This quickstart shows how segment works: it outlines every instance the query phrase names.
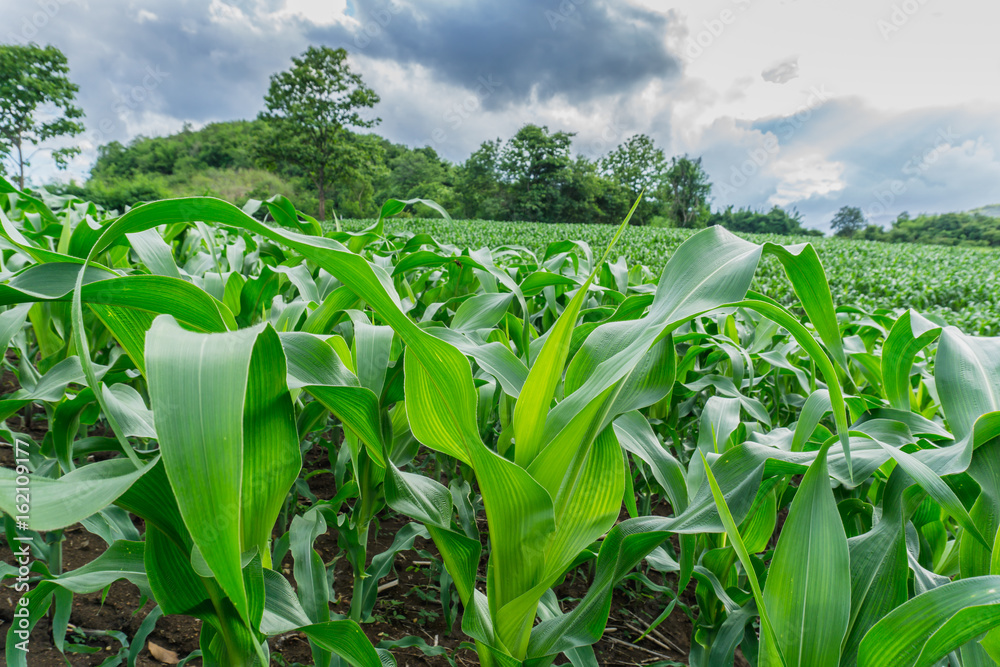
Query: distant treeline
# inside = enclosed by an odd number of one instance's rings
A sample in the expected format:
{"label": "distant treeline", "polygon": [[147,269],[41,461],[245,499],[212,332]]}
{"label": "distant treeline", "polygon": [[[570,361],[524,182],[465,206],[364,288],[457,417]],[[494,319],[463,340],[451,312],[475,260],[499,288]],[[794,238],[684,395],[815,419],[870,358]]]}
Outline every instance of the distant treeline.
{"label": "distant treeline", "polygon": [[[635,199],[644,194],[632,218],[634,224],[687,227],[722,224],[744,232],[804,233],[799,218],[778,208],[768,212],[745,211],[711,213],[708,203],[712,186],[699,160],[680,155],[670,159],[645,135],[633,136],[600,160],[572,155],[572,134],[526,124],[511,139],[485,141],[464,163],[454,164],[441,158],[432,147],[413,148],[386,140],[378,135],[344,131],[334,188],[326,205],[338,217],[372,217],[386,198],[431,199],[445,207],[456,218],[561,222],[618,223],[627,215]],[[50,186],[58,191],[78,195],[117,211],[137,202],[184,195],[214,195],[241,205],[250,198],[262,199],[279,192],[288,195],[303,212],[317,212],[317,195],[308,175],[286,165],[274,164],[255,149],[263,128],[260,120],[213,123],[198,131],[186,126],[181,132],[165,137],[138,137],[127,145],[114,141],[99,148],[98,158],[86,183]],[[417,206],[414,214],[431,214]]]}
{"label": "distant treeline", "polygon": [[731,206],[723,211],[713,212],[709,220],[709,225],[720,225],[735,232],[787,235],[805,235],[824,236],[821,231],[802,227],[802,216],[795,208],[790,212],[776,206],[769,211],[758,211],[746,208],[735,209]]}
{"label": "distant treeline", "polygon": [[[432,147],[413,148],[391,142],[376,134],[345,131],[332,193],[328,195],[327,210],[340,217],[371,218],[385,199],[431,199],[445,207],[454,218],[614,224],[622,220],[640,193],[644,194],[632,218],[633,224],[692,228],[720,225],[736,232],[790,235],[822,235],[803,226],[797,210],[710,209],[711,184],[699,160],[682,155],[668,159],[647,135],[635,135],[602,158],[592,160],[572,153],[572,134],[526,124],[511,139],[486,141],[463,162],[455,164],[441,158]],[[273,164],[256,150],[262,128],[260,120],[212,123],[197,131],[190,127],[166,137],[138,137],[126,145],[114,141],[101,147],[87,183],[51,185],[48,189],[80,196],[110,209],[121,210],[137,202],[187,195],[215,195],[242,206],[248,199],[264,199],[276,193],[288,195],[302,211],[315,215],[318,208],[317,194],[309,176],[292,166]],[[842,235],[873,240],[961,245],[1000,245],[1000,219],[979,213],[949,213],[938,215],[900,216],[887,231],[875,226],[859,226]],[[411,214],[428,216],[432,212],[417,205]]]}
{"label": "distant treeline", "polygon": [[874,225],[869,225],[853,237],[888,242],[903,242],[955,246],[985,246],[1000,247],[1000,218],[974,211],[962,213],[921,214],[911,218],[909,214],[905,212],[899,215],[888,230]]}

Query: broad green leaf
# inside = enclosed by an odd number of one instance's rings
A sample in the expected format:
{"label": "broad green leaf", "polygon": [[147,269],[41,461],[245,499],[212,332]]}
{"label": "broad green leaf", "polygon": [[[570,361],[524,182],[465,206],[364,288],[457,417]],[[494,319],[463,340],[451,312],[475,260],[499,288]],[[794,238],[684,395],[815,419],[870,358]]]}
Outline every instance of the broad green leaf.
{"label": "broad green leaf", "polygon": [[[850,571],[848,544],[831,488],[824,449],[807,471],[792,502],[772,559],[763,598],[774,628],[777,644],[771,644],[766,634],[762,641],[761,656],[763,665],[786,665],[790,667],[836,667],[839,663],[842,643],[848,627],[851,607]],[[781,661],[775,649],[780,649]]]}
{"label": "broad green leaf", "polygon": [[1000,625],[1000,576],[983,576],[952,582],[921,594],[890,612],[867,633],[861,643],[858,659],[858,667],[929,667],[952,651],[985,632]]}
{"label": "broad green leaf", "polygon": [[263,573],[265,604],[261,629],[265,634],[274,635],[297,631],[302,632],[311,640],[328,651],[337,655],[356,667],[394,667],[395,662],[387,651],[376,652],[357,623],[349,620],[328,621],[321,623],[312,623],[304,612],[286,579],[281,574],[265,569]]}
{"label": "broad green leaf", "polygon": [[46,531],[57,530],[79,522],[113,503],[157,463],[155,459],[138,469],[126,459],[111,459],[88,464],[56,479],[29,474],[30,500],[25,504],[17,498],[18,489],[23,486],[17,482],[18,475],[15,469],[0,466],[0,510],[11,516],[19,517],[25,514],[17,510],[22,503],[27,505],[26,524],[31,530]]}
{"label": "broad green leaf", "polygon": [[268,540],[280,507],[300,467],[297,435],[285,378],[284,357],[277,335],[269,328],[218,334],[199,334],[183,330],[169,315],[160,317],[148,334],[146,353],[150,394],[164,464],[184,522],[211,571],[245,622],[252,618],[249,598],[243,580],[241,554],[254,548],[269,559]]}
{"label": "broad green leaf", "polygon": [[936,339],[941,334],[941,328],[912,310],[908,310],[896,320],[883,345],[882,354],[882,375],[886,396],[891,406],[895,409],[909,411],[911,406],[910,372],[917,353]]}

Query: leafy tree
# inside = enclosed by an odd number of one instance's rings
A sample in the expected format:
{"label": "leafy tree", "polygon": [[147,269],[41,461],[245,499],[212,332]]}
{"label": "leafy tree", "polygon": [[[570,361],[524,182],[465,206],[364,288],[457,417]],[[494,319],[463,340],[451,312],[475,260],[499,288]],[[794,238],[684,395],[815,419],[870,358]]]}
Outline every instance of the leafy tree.
{"label": "leafy tree", "polygon": [[561,186],[566,182],[571,161],[570,150],[573,134],[559,131],[551,134],[547,127],[529,124],[522,127],[505,145],[499,157],[501,180],[511,188],[511,213],[517,219],[532,221],[551,221],[553,212],[559,203]]}
{"label": "leafy tree", "polygon": [[319,198],[318,215],[325,220],[327,192],[337,176],[344,176],[345,167],[337,161],[353,157],[352,152],[344,146],[347,128],[372,128],[379,120],[362,118],[360,110],[374,107],[380,99],[348,65],[346,50],[326,47],[309,47],[301,56],[293,59],[293,66],[290,70],[273,75],[265,98],[266,110],[259,115],[266,129],[261,136],[260,155],[270,165],[294,165],[315,184]]}
{"label": "leafy tree", "polygon": [[[344,130],[339,141],[332,146],[330,163],[325,173],[331,183],[336,183],[337,187],[334,199],[335,204],[341,211],[344,217],[363,217],[370,214],[380,202],[376,203],[374,199],[374,183],[387,171],[384,162],[384,150],[380,138],[375,135],[359,134]],[[325,207],[325,197],[320,189],[320,206]]]}
{"label": "leafy tree", "polygon": [[[459,212],[459,204],[455,188],[455,168],[447,161],[441,158],[434,149],[428,146],[412,149],[401,145],[404,150],[396,158],[387,160],[387,167],[391,174],[392,188],[390,192],[403,193],[407,199],[421,198],[433,200],[449,211]],[[379,197],[384,199],[392,195],[386,192],[386,197]],[[429,213],[430,209],[421,209],[425,213]]]}
{"label": "leafy tree", "polygon": [[831,227],[837,236],[846,237],[851,237],[857,232],[865,227],[865,219],[863,213],[860,208],[856,207],[845,206],[838,210],[831,222]]}
{"label": "leafy tree", "polygon": [[721,225],[731,231],[749,233],[788,235],[823,235],[819,230],[806,229],[802,225],[802,216],[797,210],[793,209],[789,212],[777,206],[772,207],[771,211],[759,211],[747,208],[743,208],[736,210],[730,205],[725,210],[712,213],[708,222],[709,226]]}
{"label": "leafy tree", "polygon": [[885,241],[885,233],[881,226],[873,224],[868,224],[865,228],[856,233],[855,237],[862,240],[879,241]]}
{"label": "leafy tree", "polygon": [[[74,104],[78,87],[68,79],[68,61],[60,50],[52,46],[40,47],[34,44],[24,46],[0,45],[0,158],[12,158],[16,164],[19,187],[24,188],[25,168],[30,166],[30,156],[24,155],[28,146],[36,147],[50,139],[62,136],[74,136],[83,132],[85,126],[77,120],[83,117],[83,111]],[[58,168],[65,168],[70,157],[80,153],[79,147],[67,147],[51,151]],[[0,173],[4,166],[0,161]]]}
{"label": "leafy tree", "polygon": [[620,197],[610,196],[612,188],[621,192],[621,188],[614,188],[612,183],[600,175],[598,165],[579,155],[567,168],[565,181],[562,186],[558,204],[552,212],[554,221],[563,222],[581,222],[611,224],[620,224],[631,204]]}
{"label": "leafy tree", "polygon": [[890,242],[912,242],[945,245],[980,246],[1000,246],[1000,218],[974,211],[967,212],[936,214],[921,214],[913,218],[905,213],[899,215],[888,232],[884,233],[884,239]]}
{"label": "leafy tree", "polygon": [[[461,206],[455,193],[455,169],[446,161],[441,159],[433,148],[428,146],[413,149],[401,144],[395,144],[383,139],[381,143],[384,151],[384,166],[381,177],[375,182],[376,201],[383,201],[388,198],[421,198],[433,200],[455,215],[460,215]],[[429,213],[430,209],[421,209],[417,213]]]}
{"label": "leafy tree", "polygon": [[643,199],[633,216],[633,224],[648,224],[652,218],[662,212],[666,190],[664,179],[667,171],[667,160],[662,150],[656,147],[652,139],[643,133],[631,137],[599,161],[600,172],[619,187],[626,201],[622,202],[627,210],[639,195],[644,192]]}
{"label": "leafy tree", "polygon": [[91,171],[92,178],[123,178],[143,174],[179,175],[212,169],[249,169],[257,166],[252,151],[255,136],[259,131],[260,121],[232,121],[208,124],[197,132],[187,125],[178,133],[164,137],[137,137],[126,145],[113,141],[98,148],[98,157]]}
{"label": "leafy tree", "polygon": [[147,173],[125,178],[116,177],[112,178],[91,179],[82,187],[73,182],[45,188],[58,194],[75,195],[86,201],[92,202],[110,210],[124,211],[127,207],[141,201],[155,201],[174,196],[165,186],[161,179]]}
{"label": "leafy tree", "polygon": [[471,218],[507,220],[509,215],[506,186],[502,185],[499,161],[502,148],[501,139],[484,141],[457,170],[458,197],[462,207],[464,217]]}
{"label": "leafy tree", "polygon": [[686,228],[698,228],[706,226],[710,215],[708,200],[711,190],[711,183],[701,163],[701,158],[694,160],[686,155],[672,158],[665,179],[666,189],[669,194],[668,212],[675,226]]}

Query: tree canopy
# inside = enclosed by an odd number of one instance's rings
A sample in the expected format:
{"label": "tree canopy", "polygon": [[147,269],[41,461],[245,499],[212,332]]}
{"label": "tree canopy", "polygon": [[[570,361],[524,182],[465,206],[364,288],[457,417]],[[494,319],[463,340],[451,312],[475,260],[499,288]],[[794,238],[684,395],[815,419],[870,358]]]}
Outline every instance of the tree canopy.
{"label": "tree canopy", "polygon": [[[52,46],[41,47],[35,44],[23,45],[0,45],[0,173],[5,173],[3,159],[13,160],[20,189],[24,189],[25,169],[30,166],[31,155],[25,152],[30,149],[39,150],[44,142],[60,136],[74,136],[83,132],[85,126],[79,121],[84,115],[82,109],[74,105],[78,86],[70,81],[68,61],[60,50]],[[57,167],[65,168],[69,159],[81,151],[76,146],[50,150]]]}
{"label": "tree canopy", "polygon": [[348,65],[346,50],[311,46],[301,56],[293,59],[293,68],[271,76],[269,89],[264,99],[266,108],[258,117],[265,123],[257,143],[259,157],[269,163],[297,168],[313,182],[318,195],[318,215],[325,219],[327,190],[336,180],[356,182],[364,177],[374,158],[367,144],[344,141],[345,133],[349,128],[371,128],[380,121],[376,118],[366,118],[361,111],[375,106],[381,99]]}
{"label": "tree canopy", "polygon": [[802,226],[802,216],[797,210],[787,211],[777,206],[772,207],[769,211],[759,211],[748,208],[743,208],[736,210],[731,205],[723,211],[717,211],[711,214],[708,222],[709,226],[719,225],[735,232],[786,235],[823,235],[820,231],[806,228]]}
{"label": "tree canopy", "polygon": [[985,246],[1000,247],[1000,217],[992,216],[980,211],[954,212],[938,214],[922,214],[912,217],[906,212],[901,213],[892,224],[888,231],[873,225],[868,226],[858,236],[863,239],[890,242],[906,242],[956,246]]}
{"label": "tree canopy", "polygon": [[850,237],[864,228],[865,224],[864,214],[859,207],[843,206],[837,212],[833,218],[830,225],[837,236]]}

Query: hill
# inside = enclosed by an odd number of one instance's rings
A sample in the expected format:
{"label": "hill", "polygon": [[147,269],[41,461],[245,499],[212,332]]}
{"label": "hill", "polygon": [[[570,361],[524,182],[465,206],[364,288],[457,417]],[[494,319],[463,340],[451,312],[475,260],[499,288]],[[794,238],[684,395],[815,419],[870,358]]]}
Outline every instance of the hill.
{"label": "hill", "polygon": [[264,199],[279,191],[309,206],[309,193],[293,177],[261,168],[255,161],[252,150],[256,121],[233,121],[210,124],[196,131],[187,125],[178,133],[162,137],[138,137],[126,145],[114,141],[99,148],[97,160],[86,183],[49,187],[67,194],[74,194],[110,209],[122,210],[138,201],[151,201],[164,198],[201,195],[216,196],[241,206],[250,198]]}
{"label": "hill", "polygon": [[980,214],[989,216],[994,217],[1000,217],[1000,204],[994,204],[992,205],[984,206],[973,210],[968,213],[975,214]]}

